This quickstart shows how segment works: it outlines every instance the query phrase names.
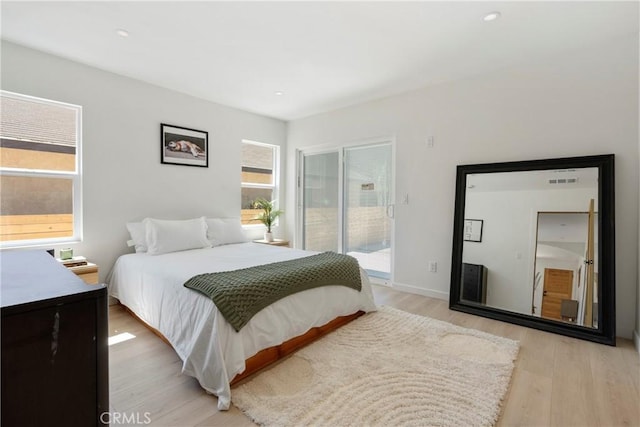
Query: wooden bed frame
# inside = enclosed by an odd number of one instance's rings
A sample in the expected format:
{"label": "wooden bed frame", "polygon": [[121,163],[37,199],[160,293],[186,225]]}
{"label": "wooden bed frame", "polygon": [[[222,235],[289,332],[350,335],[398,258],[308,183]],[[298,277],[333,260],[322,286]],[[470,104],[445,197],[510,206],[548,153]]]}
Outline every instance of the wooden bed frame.
{"label": "wooden bed frame", "polygon": [[[364,314],[362,310],[350,315],[338,317],[322,326],[312,328],[302,335],[290,339],[279,345],[267,348],[260,351],[245,361],[246,367],[244,371],[236,375],[229,384],[232,386],[257,372],[281,359],[327,334],[354,320]],[[125,305],[119,303],[125,310],[171,347],[171,344],[161,332],[149,325],[139,317]]]}

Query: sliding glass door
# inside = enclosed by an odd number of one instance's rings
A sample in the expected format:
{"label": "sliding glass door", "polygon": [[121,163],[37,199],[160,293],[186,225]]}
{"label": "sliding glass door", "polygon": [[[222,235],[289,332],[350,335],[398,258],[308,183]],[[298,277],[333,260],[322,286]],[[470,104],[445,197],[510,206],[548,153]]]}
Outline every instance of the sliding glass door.
{"label": "sliding glass door", "polygon": [[301,194],[302,244],[304,249],[319,251],[331,250],[348,254],[357,258],[361,266],[372,276],[387,280],[391,279],[391,270],[393,195],[392,146],[390,142],[348,147],[320,153],[311,153],[303,152],[301,156]]}
{"label": "sliding glass door", "polygon": [[392,183],[391,168],[391,144],[385,144],[381,145],[349,148],[344,149],[344,240],[343,244],[344,252],[358,259],[359,263],[370,275],[390,280],[391,264],[391,187]]}
{"label": "sliding glass door", "polygon": [[341,225],[340,211],[341,207],[340,198],[339,152],[303,155],[303,248],[316,251],[334,251],[339,252],[341,243],[339,232]]}

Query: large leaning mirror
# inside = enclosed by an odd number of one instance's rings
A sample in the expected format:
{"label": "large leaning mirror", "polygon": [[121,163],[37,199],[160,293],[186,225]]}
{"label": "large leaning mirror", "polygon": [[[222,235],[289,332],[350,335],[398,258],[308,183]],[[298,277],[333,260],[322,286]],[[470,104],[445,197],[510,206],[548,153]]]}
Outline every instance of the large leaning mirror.
{"label": "large leaning mirror", "polygon": [[457,172],[450,299],[450,309],[461,311],[574,337],[615,346],[614,160],[614,155],[593,156],[458,166]]}

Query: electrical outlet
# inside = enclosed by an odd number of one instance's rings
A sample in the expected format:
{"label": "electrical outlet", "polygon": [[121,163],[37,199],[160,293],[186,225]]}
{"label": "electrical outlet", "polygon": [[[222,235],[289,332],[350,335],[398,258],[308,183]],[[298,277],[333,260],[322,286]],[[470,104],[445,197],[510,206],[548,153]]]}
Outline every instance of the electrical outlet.
{"label": "electrical outlet", "polygon": [[437,262],[435,261],[430,261],[428,264],[429,272],[435,273],[436,271],[437,273]]}
{"label": "electrical outlet", "polygon": [[434,138],[433,136],[429,136],[427,139],[427,147],[430,148],[434,147]]}

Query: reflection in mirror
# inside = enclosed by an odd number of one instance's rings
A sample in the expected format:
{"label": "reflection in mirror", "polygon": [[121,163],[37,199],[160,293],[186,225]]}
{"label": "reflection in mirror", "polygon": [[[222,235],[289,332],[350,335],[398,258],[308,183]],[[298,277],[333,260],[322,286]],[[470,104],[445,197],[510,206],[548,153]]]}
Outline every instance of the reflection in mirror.
{"label": "reflection in mirror", "polygon": [[532,315],[572,323],[577,325],[597,328],[597,306],[598,298],[597,281],[598,263],[595,257],[593,248],[597,246],[595,224],[597,224],[596,213],[584,212],[539,212],[538,217],[537,242],[533,291]]}
{"label": "reflection in mirror", "polygon": [[[562,305],[572,305],[564,300],[576,301],[577,297],[579,269],[574,265],[564,270],[559,267],[568,267],[568,263],[562,260],[568,249],[584,253],[584,246],[587,240],[587,223],[583,224],[582,232],[571,236],[562,235],[563,227],[554,228],[549,216],[541,214],[548,211],[569,212],[586,212],[591,200],[596,200],[598,195],[597,168],[581,168],[583,169],[532,171],[477,174],[468,174],[465,207],[465,217],[479,220],[465,219],[465,223],[482,221],[483,226],[482,241],[465,238],[463,250],[463,300],[471,290],[477,288],[482,296],[470,300],[505,310],[563,321],[561,314]],[[538,272],[538,248],[541,253],[539,266],[544,270]],[[542,285],[538,296],[533,290]],[[568,281],[576,284],[576,289],[568,285]],[[573,260],[577,263],[580,255],[576,254]],[[550,268],[546,276],[543,265]],[[542,301],[535,300],[546,293]],[[582,244],[580,251],[576,246]]]}
{"label": "reflection in mirror", "polygon": [[[459,166],[457,187],[452,276],[451,308],[501,319],[588,339],[592,334],[596,341],[611,343],[612,337],[600,337],[613,334],[615,320],[613,314],[614,277],[613,270],[613,156],[594,156],[590,157],[495,164]],[[609,250],[604,267],[598,252],[603,249],[602,241]],[[597,225],[604,219],[608,222],[605,232]],[[604,269],[608,278],[604,283],[598,280]],[[601,321],[603,312],[607,317],[605,328]],[[603,219],[599,211],[603,207],[606,214]],[[603,311],[603,295],[607,306]],[[594,332],[579,332],[587,328]]]}

